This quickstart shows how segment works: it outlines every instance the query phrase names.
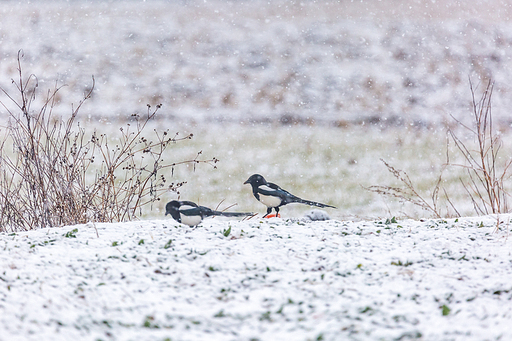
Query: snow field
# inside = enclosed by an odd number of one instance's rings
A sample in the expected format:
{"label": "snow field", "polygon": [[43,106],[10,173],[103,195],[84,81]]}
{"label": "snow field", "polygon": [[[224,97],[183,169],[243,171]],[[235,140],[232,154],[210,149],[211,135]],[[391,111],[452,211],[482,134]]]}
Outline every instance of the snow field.
{"label": "snow field", "polygon": [[[221,125],[192,125],[167,123],[163,120],[157,122],[156,129],[170,129],[170,135],[179,130],[181,137],[193,132],[193,139],[174,144],[166,151],[165,162],[173,162],[195,158],[198,151],[202,151],[201,158],[208,159],[214,157],[220,160],[214,169],[209,165],[181,166],[175,167],[172,178],[169,170],[163,172],[169,181],[188,181],[178,194],[171,193],[164,195],[161,202],[155,204],[153,211],[145,210],[145,218],[158,218],[163,214],[165,202],[175,199],[191,200],[199,204],[213,208],[220,204],[221,209],[236,203],[232,210],[264,212],[266,208],[254,198],[249,185],[242,184],[253,173],[262,174],[268,181],[276,183],[283,188],[300,197],[336,206],[339,210],[328,210],[331,217],[342,220],[389,218],[395,215],[414,217],[429,217],[431,213],[398,201],[369,192],[365,188],[374,185],[402,186],[388,171],[380,159],[384,159],[396,168],[406,171],[418,192],[429,201],[436,183],[446,161],[446,131],[442,129],[423,130],[412,127],[383,129],[373,126],[356,126],[348,128],[294,125],[285,126],[266,124],[242,125],[226,123]],[[460,178],[468,177],[462,167],[449,167],[444,171],[442,184],[461,215],[474,215],[474,209],[464,189],[460,184]],[[307,206],[295,204],[284,207],[281,212],[283,218],[304,216]],[[503,157],[512,152],[511,134],[506,132],[500,135],[504,142],[500,152]],[[449,143],[450,159],[453,164],[464,164],[453,143]],[[475,141],[465,135],[465,130],[455,130],[468,146],[475,146]],[[439,205],[445,214],[444,203],[441,198]],[[501,164],[509,159],[504,157],[497,162]]]}
{"label": "snow field", "polygon": [[[205,157],[219,157],[218,172],[206,167],[176,169],[176,180],[189,182],[181,192],[181,198],[193,200],[207,206],[217,206],[220,201],[256,211],[262,207],[239,184],[256,171],[297,195],[333,204],[340,208],[335,218],[373,218],[397,215],[419,217],[426,214],[408,205],[397,204],[368,193],[361,186],[396,184],[378,159],[383,158],[397,168],[406,170],[421,193],[428,197],[445,160],[446,128],[455,125],[451,115],[464,122],[470,120],[468,75],[481,87],[491,77],[496,80],[493,105],[494,121],[504,141],[503,155],[510,155],[509,87],[511,54],[509,8],[499,1],[477,2],[469,6],[459,2],[433,3],[429,1],[371,6],[358,2],[247,3],[214,1],[177,3],[165,1],[139,2],[42,1],[37,3],[5,2],[0,11],[0,85],[12,94],[11,79],[17,77],[16,53],[24,50],[23,67],[27,75],[36,74],[40,92],[33,107],[36,111],[48,88],[64,84],[54,111],[67,116],[92,83],[91,74],[97,79],[92,98],[81,108],[79,120],[86,129],[108,129],[110,135],[134,113],[144,113],[148,104],[163,103],[158,128],[196,134],[191,146],[174,148],[168,159],[174,161],[193,158],[200,149]],[[445,174],[445,183],[462,216],[474,213],[463,189],[450,186],[459,183],[459,174],[451,170]],[[303,215],[302,208],[289,207],[289,217]],[[156,206],[145,218],[161,216],[161,207]],[[4,95],[0,99],[12,106]],[[486,11],[474,11],[479,5]]]}
{"label": "snow field", "polygon": [[[177,167],[171,181],[188,181],[179,198],[211,207],[239,204],[229,210],[265,211],[241,183],[256,171],[298,196],[339,206],[339,210],[329,210],[332,221],[310,222],[285,218],[302,216],[307,208],[293,204],[282,209],[283,219],[237,221],[214,218],[193,229],[176,224],[172,219],[62,227],[0,235],[0,340],[290,340],[373,340],[377,339],[470,340],[510,339],[512,280],[508,223],[494,234],[496,220],[492,217],[418,221],[390,219],[394,215],[423,216],[425,212],[371,195],[360,186],[391,184],[392,179],[379,161],[380,157],[407,171],[426,197],[444,161],[445,128],[453,124],[450,114],[465,122],[470,118],[468,76],[480,84],[495,78],[493,112],[504,141],[503,155],[510,155],[510,106],[511,34],[508,7],[502,2],[401,2],[392,7],[380,2],[369,8],[365,2],[299,2],[295,3],[183,2],[19,2],[3,2],[0,13],[0,86],[11,92],[11,78],[17,78],[16,52],[24,50],[23,70],[36,75],[41,89],[64,84],[54,112],[67,115],[96,78],[94,96],[81,109],[83,127],[114,131],[134,113],[146,112],[146,104],[163,103],[157,127],[196,135],[190,143],[175,145],[166,157],[172,162],[193,158],[200,149],[205,158],[220,158],[216,171],[207,166]],[[172,193],[143,218],[160,218],[166,201],[176,198]],[[458,182],[458,173],[448,172],[446,184]],[[462,215],[474,213],[462,200]],[[448,192],[460,199],[462,195],[451,188]]]}
{"label": "snow field", "polygon": [[[0,10],[0,86],[10,89],[10,78],[17,78],[16,55],[21,48],[24,52],[24,68],[28,74],[36,74],[41,87],[66,84],[61,93],[62,103],[77,103],[92,84],[91,76],[95,77],[96,85],[92,100],[81,112],[95,119],[121,119],[135,112],[144,112],[146,104],[163,104],[168,117],[176,120],[217,122],[221,120],[235,122],[271,121],[326,122],[340,125],[381,120],[386,125],[434,125],[451,121],[450,114],[465,122],[470,98],[468,76],[477,84],[485,84],[490,77],[496,81],[493,106],[496,121],[509,128],[511,52],[510,7],[501,1],[477,1],[467,5],[458,1],[435,3],[428,1],[368,5],[364,2],[262,2],[192,1],[180,2],[158,1],[145,2],[59,1],[30,3],[7,1]],[[54,109],[60,114],[70,114],[69,104]]]}
{"label": "snow field", "polygon": [[122,340],[348,340],[394,339],[455,340],[507,339],[512,337],[509,327],[512,313],[510,305],[512,272],[510,265],[509,225],[503,223],[496,234],[496,218],[483,217],[454,220],[345,222],[334,220],[323,222],[278,219],[237,221],[219,218],[207,219],[198,228],[190,229],[167,219],[118,224],[91,224],[0,235],[0,316],[1,340],[83,339]]}

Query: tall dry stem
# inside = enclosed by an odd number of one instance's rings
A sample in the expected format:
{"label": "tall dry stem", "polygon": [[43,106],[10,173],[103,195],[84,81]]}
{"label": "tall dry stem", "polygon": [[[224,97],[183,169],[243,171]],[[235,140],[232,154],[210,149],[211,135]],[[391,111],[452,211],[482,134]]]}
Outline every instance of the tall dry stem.
{"label": "tall dry stem", "polygon": [[504,180],[509,177],[508,172],[512,161],[509,157],[504,165],[498,164],[502,142],[499,135],[493,130],[492,111],[492,97],[494,82],[490,79],[481,97],[477,100],[472,82],[469,80],[472,99],[472,110],[474,121],[474,127],[470,127],[457,120],[459,126],[470,132],[477,144],[476,149],[470,148],[451,128],[449,133],[457,148],[465,160],[465,164],[451,164],[452,166],[461,167],[466,170],[469,180],[460,180],[474,207],[476,214],[500,214],[508,211],[507,199],[508,194],[504,186]]}

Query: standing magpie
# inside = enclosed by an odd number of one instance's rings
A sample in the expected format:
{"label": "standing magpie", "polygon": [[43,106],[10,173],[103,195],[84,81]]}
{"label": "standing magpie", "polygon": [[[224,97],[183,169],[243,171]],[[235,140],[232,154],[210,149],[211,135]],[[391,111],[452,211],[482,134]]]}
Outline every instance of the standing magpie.
{"label": "standing magpie", "polygon": [[267,182],[264,177],[258,174],[251,175],[248,180],[243,183],[252,185],[253,194],[257,200],[267,206],[267,213],[262,217],[267,217],[271,212],[273,207],[278,217],[280,207],[290,203],[300,203],[312,206],[337,208],[336,207],[312,201],[305,200],[293,195],[275,184]]}
{"label": "standing magpie", "polygon": [[213,210],[204,206],[200,206],[193,202],[189,201],[178,201],[174,200],[166,203],[166,211],[165,215],[169,214],[178,222],[192,227],[197,225],[201,222],[204,217],[213,216],[240,217],[252,215],[252,213],[223,212]]}

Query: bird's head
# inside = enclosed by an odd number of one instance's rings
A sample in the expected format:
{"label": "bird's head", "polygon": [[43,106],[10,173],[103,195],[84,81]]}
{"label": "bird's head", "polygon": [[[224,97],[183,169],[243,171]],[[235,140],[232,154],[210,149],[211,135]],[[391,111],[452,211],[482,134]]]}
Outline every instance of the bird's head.
{"label": "bird's head", "polygon": [[246,184],[251,184],[251,185],[256,187],[258,186],[267,184],[267,182],[264,177],[258,174],[253,174],[243,183]]}
{"label": "bird's head", "polygon": [[166,207],[166,211],[165,215],[171,214],[172,216],[172,212],[177,212],[181,206],[181,202],[174,200],[167,203],[165,209]]}

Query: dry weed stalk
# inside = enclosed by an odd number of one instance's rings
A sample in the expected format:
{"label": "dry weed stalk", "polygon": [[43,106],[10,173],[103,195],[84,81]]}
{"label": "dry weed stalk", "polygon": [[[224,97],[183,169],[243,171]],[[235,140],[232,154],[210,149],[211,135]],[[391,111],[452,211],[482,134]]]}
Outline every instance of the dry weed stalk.
{"label": "dry weed stalk", "polygon": [[95,132],[89,137],[76,119],[82,105],[91,95],[94,88],[94,80],[91,88],[65,121],[57,118],[52,113],[59,87],[50,90],[39,112],[32,110],[38,84],[37,78],[32,74],[24,80],[21,64],[22,52],[18,56],[18,80],[12,80],[18,95],[12,96],[4,88],[0,90],[14,106],[15,111],[0,100],[0,104],[8,114],[9,122],[0,138],[0,231],[12,231],[84,223],[91,221],[110,222],[131,220],[141,214],[141,208],[159,200],[161,195],[167,191],[177,191],[184,183],[167,183],[163,169],[172,174],[177,165],[187,163],[207,163],[214,166],[218,159],[200,160],[200,151],[194,159],[175,163],[166,163],[163,157],[165,149],[178,141],[192,139],[192,134],[178,139],[178,134],[170,137],[168,131],[153,133],[155,141],[145,137],[147,124],[154,118],[160,106],[153,110],[148,106],[147,114],[142,117],[135,114],[132,118],[136,124],[120,128],[120,138],[114,144],[109,136]]}
{"label": "dry weed stalk", "polygon": [[508,195],[504,187],[504,180],[509,178],[508,171],[512,162],[510,158],[500,171],[499,159],[498,155],[502,145],[501,138],[493,131],[492,110],[491,104],[494,82],[490,81],[478,102],[475,97],[475,92],[471,80],[469,80],[472,97],[472,110],[474,117],[475,127],[471,128],[458,121],[458,124],[470,132],[474,137],[477,142],[477,150],[472,150],[467,147],[461,139],[450,129],[449,133],[458,149],[466,162],[466,165],[458,164],[452,164],[453,166],[462,167],[467,171],[469,180],[465,181],[461,179],[461,183],[469,197],[477,214],[497,214],[504,213],[508,211],[507,199]]}
{"label": "dry weed stalk", "polygon": [[402,202],[409,202],[431,213],[438,218],[442,218],[438,206],[438,196],[442,177],[440,176],[432,193],[431,198],[431,204],[418,193],[409,177],[405,171],[397,169],[390,165],[385,160],[381,159],[389,171],[402,185],[401,187],[385,186],[371,186],[365,189],[381,195],[393,197],[398,199]]}
{"label": "dry weed stalk", "polygon": [[510,178],[509,169],[512,163],[512,159],[508,159],[504,165],[498,164],[499,154],[502,144],[500,137],[494,132],[492,123],[492,95],[494,83],[490,80],[480,99],[476,100],[473,84],[470,79],[470,89],[472,97],[472,111],[474,122],[474,128],[469,127],[460,121],[454,118],[458,126],[468,130],[477,142],[476,149],[471,148],[457,136],[452,129],[448,129],[448,135],[453,140],[465,163],[461,164],[451,163],[447,149],[447,160],[443,167],[440,175],[432,192],[431,203],[427,202],[415,189],[412,182],[404,171],[396,169],[382,160],[388,169],[401,183],[402,187],[378,186],[370,186],[368,190],[387,196],[394,197],[405,202],[409,202],[431,212],[437,219],[442,217],[439,205],[439,192],[442,188],[446,205],[447,215],[450,208],[457,216],[461,216],[445,189],[441,187],[442,172],[448,167],[462,167],[467,173],[467,179],[459,178],[460,184],[469,197],[476,215],[499,214],[508,212],[507,198],[509,195],[504,186],[504,181]]}

